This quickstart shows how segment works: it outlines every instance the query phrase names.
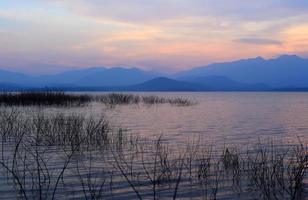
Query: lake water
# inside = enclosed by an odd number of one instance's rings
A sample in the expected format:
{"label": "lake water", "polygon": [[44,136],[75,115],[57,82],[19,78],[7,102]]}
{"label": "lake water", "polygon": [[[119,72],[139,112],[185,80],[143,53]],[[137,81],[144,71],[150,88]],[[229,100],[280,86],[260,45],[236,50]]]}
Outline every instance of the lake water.
{"label": "lake water", "polygon": [[[114,129],[123,128],[127,134],[137,135],[150,140],[162,136],[167,145],[156,149],[156,143],[142,143],[129,145],[119,148],[102,149],[91,151],[85,150],[74,155],[69,163],[59,184],[56,199],[83,199],[87,192],[89,200],[94,190],[98,192],[102,189],[102,199],[136,199],[136,195],[131,186],[124,177],[120,169],[125,170],[132,182],[137,188],[144,199],[153,199],[153,181],[148,173],[156,175],[156,166],[152,164],[157,159],[156,154],[161,153],[162,162],[166,151],[167,161],[170,172],[168,180],[164,168],[159,168],[158,172],[164,175],[156,189],[158,197],[162,199],[172,199],[177,177],[183,176],[179,189],[179,197],[183,199],[216,199],[210,196],[216,187],[216,179],[219,183],[217,199],[256,199],[262,192],[251,193],[249,182],[247,166],[237,165],[242,175],[238,177],[241,181],[239,185],[235,184],[236,174],[225,169],[220,159],[221,154],[220,147],[235,147],[240,150],[245,149],[240,154],[245,152],[246,147],[259,143],[274,143],[279,146],[285,146],[302,143],[308,144],[308,93],[238,92],[177,93],[157,92],[153,93],[133,93],[139,95],[153,95],[170,98],[184,98],[196,103],[190,106],[179,106],[167,104],[147,105],[142,104],[134,105],[118,105],[112,108],[108,107],[102,103],[94,102],[82,107],[21,107],[17,108],[28,116],[35,115],[40,112],[53,113],[74,113],[97,117],[104,116]],[[22,177],[22,184],[30,188],[26,191],[32,199],[39,199],[37,195],[40,191],[37,187],[37,174],[32,169],[39,169],[43,166],[41,177],[46,179],[43,185],[47,195],[51,194],[49,184],[53,185],[57,180],[57,175],[62,168],[67,155],[66,151],[56,146],[31,146],[32,138],[25,138],[18,154],[14,155],[15,146],[2,140],[2,161],[10,166],[16,164],[10,160],[16,156],[24,160],[17,159],[16,174]],[[4,199],[16,199],[18,195],[12,176],[2,167],[0,171],[0,193]],[[178,147],[186,148],[187,142],[200,141],[201,147],[196,154],[192,151],[182,154]],[[211,145],[220,155],[208,162],[207,153],[202,148],[202,144]],[[307,199],[308,181],[305,177],[304,184],[304,195],[301,199]],[[92,95],[98,95],[102,93],[88,93]],[[276,149],[279,153],[283,153],[282,149]],[[200,177],[200,169],[204,176]],[[35,152],[40,152],[37,158]],[[178,170],[183,166],[183,172]]]}
{"label": "lake water", "polygon": [[[250,142],[255,142],[259,140],[275,140],[286,144],[291,143],[298,143],[299,138],[303,143],[307,142],[308,136],[308,93],[276,93],[268,92],[264,93],[258,92],[210,92],[208,93],[145,93],[146,96],[152,94],[160,96],[173,98],[178,97],[187,98],[197,103],[192,106],[179,106],[167,105],[141,106],[132,105],[130,106],[118,106],[113,109],[102,110],[99,105],[95,105],[91,108],[91,112],[105,112],[107,118],[114,126],[126,128],[129,132],[138,134],[148,137],[155,135],[163,135],[164,138],[173,141],[185,141],[199,138],[199,137],[216,145],[227,144],[246,144]],[[144,93],[137,93],[141,95]]]}

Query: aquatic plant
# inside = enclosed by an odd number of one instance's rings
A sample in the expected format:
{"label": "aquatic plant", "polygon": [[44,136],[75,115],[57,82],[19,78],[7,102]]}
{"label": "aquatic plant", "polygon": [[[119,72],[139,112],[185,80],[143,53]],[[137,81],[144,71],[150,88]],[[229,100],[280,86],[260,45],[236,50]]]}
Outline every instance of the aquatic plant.
{"label": "aquatic plant", "polygon": [[62,92],[52,91],[48,91],[44,92],[40,91],[41,92],[28,92],[6,93],[0,93],[0,105],[5,106],[60,106],[64,107],[77,106],[82,106],[92,102],[99,102],[112,107],[118,105],[140,104],[141,103],[148,105],[159,104],[165,104],[167,103],[173,105],[186,106],[193,105],[193,103],[187,99],[179,98],[172,98],[160,97],[152,95],[148,96],[141,96],[132,94],[116,93],[112,93],[96,95],[84,94],[74,94]]}
{"label": "aquatic plant", "polygon": [[0,105],[9,106],[77,106],[84,105],[92,101],[92,99],[89,95],[71,94],[60,92],[47,91],[45,92],[28,92],[6,93],[0,93]]}
{"label": "aquatic plant", "polygon": [[160,136],[151,140],[133,135],[128,135],[123,129],[113,129],[104,117],[82,115],[73,113],[69,114],[58,113],[48,114],[42,111],[33,114],[19,112],[14,108],[10,109],[0,110],[0,128],[1,148],[0,171],[14,190],[17,198],[24,199],[60,199],[67,194],[76,194],[76,198],[97,199],[128,196],[132,199],[145,199],[149,198],[158,199],[175,199],[188,197],[192,198],[219,199],[222,193],[230,198],[255,199],[290,199],[299,200],[307,198],[307,189],[305,183],[307,179],[308,161],[307,147],[302,144],[286,147],[273,144],[259,144],[251,146],[245,152],[241,149],[227,147],[217,150],[212,146],[200,141],[188,143],[183,147],[169,145],[169,141]]}

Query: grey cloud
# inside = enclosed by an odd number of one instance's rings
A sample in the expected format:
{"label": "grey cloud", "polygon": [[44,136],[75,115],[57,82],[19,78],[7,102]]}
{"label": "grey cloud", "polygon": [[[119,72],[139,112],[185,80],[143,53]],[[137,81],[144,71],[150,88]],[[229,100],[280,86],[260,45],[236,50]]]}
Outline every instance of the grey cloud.
{"label": "grey cloud", "polygon": [[75,12],[82,15],[87,15],[97,17],[106,17],[125,21],[140,22],[145,22],[169,19],[186,16],[192,16],[203,17],[210,16],[234,18],[240,20],[252,20],[252,21],[276,19],[302,15],[308,11],[308,4],[306,0],[296,0],[292,1],[288,0],[260,0],[256,1],[240,0],[169,0],[128,0],[126,1],[120,0],[67,0],[65,1],[56,1],[58,2]]}
{"label": "grey cloud", "polygon": [[260,45],[281,45],[282,43],[281,41],[277,40],[270,39],[264,38],[241,38],[234,41],[236,41],[237,42],[249,44]]}

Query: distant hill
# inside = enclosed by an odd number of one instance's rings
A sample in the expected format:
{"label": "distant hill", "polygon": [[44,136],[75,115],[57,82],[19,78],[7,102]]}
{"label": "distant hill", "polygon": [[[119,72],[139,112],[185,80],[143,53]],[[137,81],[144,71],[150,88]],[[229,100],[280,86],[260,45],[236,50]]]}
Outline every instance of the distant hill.
{"label": "distant hill", "polygon": [[47,75],[36,77],[36,80],[38,84],[45,85],[66,84],[75,84],[85,77],[86,77],[100,73],[102,73],[107,69],[103,67],[95,67],[91,68],[83,69],[72,70],[60,73],[53,75]]}
{"label": "distant hill", "polygon": [[158,76],[158,73],[144,71],[136,68],[112,68],[97,67],[91,68],[86,69],[76,70],[69,71],[54,75],[37,77],[36,80],[39,85],[51,86],[64,84],[69,85],[82,86],[91,87],[114,86],[124,86],[141,83],[148,80],[152,79]]}
{"label": "distant hill", "polygon": [[304,59],[294,55],[284,55],[277,58],[273,59],[266,60],[260,57],[255,58],[236,61],[232,62],[220,63],[213,64],[203,67],[199,67],[189,70],[178,73],[175,77],[180,78],[192,76],[223,76],[238,82],[244,83],[248,83],[252,84],[261,83],[274,87],[280,88],[285,87],[308,87],[308,59]]}
{"label": "distant hill", "polygon": [[211,76],[207,77],[190,77],[184,78],[180,80],[175,80],[163,77],[156,78],[141,84],[131,86],[123,88],[122,90],[141,91],[261,91],[270,90],[270,87],[263,84],[246,84],[234,81],[225,77],[217,76]]}
{"label": "distant hill", "polygon": [[124,68],[118,67],[114,68],[96,67],[68,71],[52,75],[33,76],[6,70],[0,70],[0,90],[36,89],[53,88],[72,90],[119,91],[121,90],[126,91],[130,90],[135,91],[262,91],[266,90],[283,91],[306,91],[308,87],[308,60],[294,55],[284,55],[277,58],[267,60],[260,57],[229,62],[212,64],[204,67],[199,67],[178,73],[172,76],[162,75],[158,73],[145,71],[137,68]]}
{"label": "distant hill", "polygon": [[190,83],[182,81],[174,80],[168,78],[162,77],[160,77],[140,84],[127,87],[126,86],[126,90],[139,91],[202,91],[210,89],[206,87],[198,84]]}
{"label": "distant hill", "polygon": [[3,82],[8,84],[12,84],[23,85],[29,87],[35,88],[50,87],[87,87],[120,86],[125,86],[137,84],[147,81],[159,76],[159,74],[154,72],[149,72],[145,71],[135,68],[112,68],[97,67],[93,68],[73,70],[53,75],[33,76],[26,75],[21,73],[17,73],[11,72],[4,70],[0,70],[0,83]]}
{"label": "distant hill", "polygon": [[27,89],[29,89],[29,87],[21,85],[8,83],[3,82],[1,83],[0,84],[0,91],[17,91]]}
{"label": "distant hill", "polygon": [[158,76],[158,74],[156,73],[143,71],[139,69],[135,68],[125,69],[127,68],[109,68],[111,69],[106,69],[102,71],[91,74],[86,75],[76,82],[74,83],[76,84],[84,86],[123,86],[136,84],[144,82],[154,78]]}
{"label": "distant hill", "polygon": [[5,70],[0,70],[0,83],[9,84],[27,84],[32,82],[34,78],[34,77],[27,75],[26,75],[22,73],[13,72]]}
{"label": "distant hill", "polygon": [[219,91],[248,91],[269,90],[272,88],[264,84],[251,84],[243,83],[236,81],[234,81],[226,77],[222,76],[191,76],[189,77],[183,77],[178,80],[180,80],[200,85],[204,86],[210,90]]}

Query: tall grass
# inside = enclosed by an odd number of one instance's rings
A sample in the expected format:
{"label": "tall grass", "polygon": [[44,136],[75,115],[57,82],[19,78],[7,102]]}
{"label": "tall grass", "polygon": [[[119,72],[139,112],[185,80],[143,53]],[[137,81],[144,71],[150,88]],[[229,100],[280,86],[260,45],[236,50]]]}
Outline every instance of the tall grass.
{"label": "tall grass", "polygon": [[18,93],[1,93],[0,96],[0,103],[1,105],[10,106],[34,106],[32,105],[39,106],[78,106],[83,105],[90,102],[92,100],[90,96],[88,95],[77,95],[69,94],[62,92],[22,92]]}
{"label": "tall grass", "polygon": [[68,107],[73,106],[82,106],[94,101],[102,103],[109,106],[122,105],[134,104],[138,104],[142,103],[147,105],[160,104],[165,104],[167,103],[172,105],[187,106],[194,104],[187,99],[179,98],[170,98],[160,97],[152,95],[148,96],[142,96],[131,94],[115,93],[103,94],[99,95],[81,94],[72,94],[61,92],[46,91],[48,92],[31,92],[9,93],[0,93],[0,105],[7,106],[64,106]]}
{"label": "tall grass", "polygon": [[150,96],[142,96],[142,102],[145,104],[151,105],[152,104],[165,104],[167,103],[172,105],[189,106],[193,104],[194,103],[188,100],[189,99],[177,98],[172,99],[170,98],[159,97],[157,96],[152,95]]}
{"label": "tall grass", "polygon": [[182,106],[187,106],[194,105],[192,104],[194,103],[187,99],[179,98],[171,98],[161,97],[153,95],[146,96],[144,95],[138,96],[140,95],[128,94],[115,93],[111,93],[109,94],[101,95],[97,96],[97,99],[101,102],[108,105],[138,104],[142,103],[147,105],[164,104],[168,104]]}
{"label": "tall grass", "polygon": [[26,199],[57,199],[58,189],[63,186],[63,178],[65,173],[72,163],[72,159],[81,154],[91,151],[110,149],[111,147],[118,148],[124,143],[124,137],[113,133],[110,129],[107,121],[103,118],[86,117],[76,114],[65,115],[60,113],[58,114],[51,114],[37,113],[30,115],[23,114],[14,109],[10,110],[1,110],[0,115],[1,154],[0,165],[5,170],[12,181],[19,198]]}
{"label": "tall grass", "polygon": [[46,114],[42,112],[30,114],[25,114],[12,109],[0,111],[1,156],[0,161],[0,171],[14,189],[18,199],[64,199],[75,193],[79,199],[127,198],[134,199],[181,199],[185,198],[208,199],[259,199],[263,200],[280,199],[290,199],[299,200],[307,198],[307,185],[308,155],[307,146],[300,144],[283,148],[273,143],[254,145],[247,152],[242,149],[225,147],[222,151],[200,142],[190,143],[181,148],[172,145],[161,136],[153,140],[149,140],[135,136],[128,137],[122,130],[114,131],[106,120],[102,117],[88,116],[77,114]]}
{"label": "tall grass", "polygon": [[115,165],[118,169],[138,199],[146,199],[151,197],[158,200],[163,194],[165,198],[173,199],[187,197],[193,197],[207,199],[219,199],[223,197],[230,199],[262,199],[266,200],[271,199],[307,199],[307,186],[303,181],[307,180],[308,160],[308,156],[307,147],[301,144],[291,147],[282,149],[281,147],[274,145],[258,145],[250,149],[247,153],[235,148],[224,148],[222,152],[214,152],[211,147],[195,144],[188,144],[186,150],[171,149],[166,142],[160,137],[157,140],[150,142],[139,141],[137,145],[131,150],[131,154],[126,154],[120,151],[114,152]]}
{"label": "tall grass", "polygon": [[101,102],[108,105],[112,105],[127,104],[136,104],[140,103],[140,97],[137,95],[129,94],[113,93],[109,93],[111,94],[100,95],[97,97],[99,100]]}

